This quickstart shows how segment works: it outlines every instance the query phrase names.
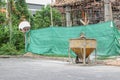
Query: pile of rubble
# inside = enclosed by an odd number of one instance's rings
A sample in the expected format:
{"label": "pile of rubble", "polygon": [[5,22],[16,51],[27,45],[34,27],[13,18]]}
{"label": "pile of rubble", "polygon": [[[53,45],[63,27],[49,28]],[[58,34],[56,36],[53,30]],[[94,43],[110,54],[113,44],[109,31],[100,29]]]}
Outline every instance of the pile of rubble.
{"label": "pile of rubble", "polygon": [[107,59],[105,60],[101,60],[100,63],[101,64],[112,66],[120,66],[120,57],[116,57],[116,58]]}

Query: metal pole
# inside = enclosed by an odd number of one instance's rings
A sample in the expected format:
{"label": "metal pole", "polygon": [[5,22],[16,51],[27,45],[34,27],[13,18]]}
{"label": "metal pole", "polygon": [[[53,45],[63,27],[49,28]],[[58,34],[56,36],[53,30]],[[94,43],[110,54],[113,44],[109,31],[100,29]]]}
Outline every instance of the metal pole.
{"label": "metal pole", "polygon": [[68,50],[68,51],[69,63],[71,62],[70,59],[71,59],[70,54],[70,46]]}
{"label": "metal pole", "polygon": [[51,16],[51,25],[53,28],[53,13],[52,6],[53,0],[51,0],[50,12]]}
{"label": "metal pole", "polygon": [[27,45],[26,44],[27,40],[26,42],[27,38],[26,40],[26,31],[24,34],[25,42],[24,40],[25,44],[25,52],[27,51],[26,48],[27,50]]}
{"label": "metal pole", "polygon": [[97,61],[97,49],[95,47],[95,64]]}
{"label": "metal pole", "polygon": [[84,39],[84,43],[83,54],[83,63],[85,66],[86,62],[86,39]]}

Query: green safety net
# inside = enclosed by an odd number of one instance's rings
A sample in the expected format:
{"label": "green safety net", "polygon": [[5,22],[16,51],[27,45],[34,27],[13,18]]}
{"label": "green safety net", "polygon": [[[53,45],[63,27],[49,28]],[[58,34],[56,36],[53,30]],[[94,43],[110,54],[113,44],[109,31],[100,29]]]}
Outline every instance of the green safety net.
{"label": "green safety net", "polygon": [[52,27],[35,30],[32,30],[27,33],[26,50],[27,52],[31,52],[37,54],[46,55],[63,56],[68,56],[69,40],[69,39],[73,38],[77,38],[80,37],[80,33],[84,33],[86,36],[86,37],[91,39],[92,38],[97,40],[97,54],[100,55],[106,56],[115,55],[119,55],[120,53],[120,33],[117,28],[116,28],[114,23],[111,21],[103,23],[102,23],[91,25],[84,26],[68,27]]}

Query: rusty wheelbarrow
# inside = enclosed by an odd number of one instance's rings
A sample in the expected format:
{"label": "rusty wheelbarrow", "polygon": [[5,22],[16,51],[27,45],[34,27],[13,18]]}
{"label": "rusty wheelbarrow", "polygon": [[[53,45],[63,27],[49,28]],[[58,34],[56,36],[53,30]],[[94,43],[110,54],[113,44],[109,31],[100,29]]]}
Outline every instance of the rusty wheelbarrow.
{"label": "rusty wheelbarrow", "polygon": [[85,63],[88,62],[89,58],[88,60],[90,54],[95,50],[95,60],[96,58],[96,46],[97,42],[96,44],[96,39],[91,39],[81,38],[78,38],[74,39],[70,39],[69,44],[69,48],[68,52],[69,56],[69,60],[71,58],[70,51],[71,50],[75,53],[77,57],[76,58],[75,62],[77,63],[81,61],[83,64],[87,64]]}

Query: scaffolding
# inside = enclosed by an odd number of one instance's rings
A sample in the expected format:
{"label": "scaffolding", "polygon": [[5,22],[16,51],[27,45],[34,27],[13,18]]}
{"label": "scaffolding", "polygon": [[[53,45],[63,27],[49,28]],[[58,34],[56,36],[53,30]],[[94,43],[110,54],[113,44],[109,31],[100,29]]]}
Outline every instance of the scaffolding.
{"label": "scaffolding", "polygon": [[[109,16],[113,18],[111,18],[109,19],[114,20],[118,27],[119,27],[120,24],[117,23],[120,23],[120,0],[108,0],[109,2],[110,3],[105,3],[105,1],[103,0],[56,0],[56,2],[54,6],[55,7],[59,9],[63,17],[63,21],[62,19],[63,23],[62,21],[63,25],[61,26],[66,26],[66,14],[67,12],[70,13],[70,19],[72,20],[69,20],[69,24],[71,24],[73,26],[81,25],[85,25],[84,23],[92,24],[101,23],[99,22],[104,22],[106,17],[105,16],[105,4],[110,4],[111,6],[110,5],[111,9],[111,14],[113,14]],[[68,6],[71,8],[68,10],[64,9]]]}
{"label": "scaffolding", "polygon": [[112,11],[113,19],[117,27],[120,29],[120,0],[116,0],[112,2]]}

